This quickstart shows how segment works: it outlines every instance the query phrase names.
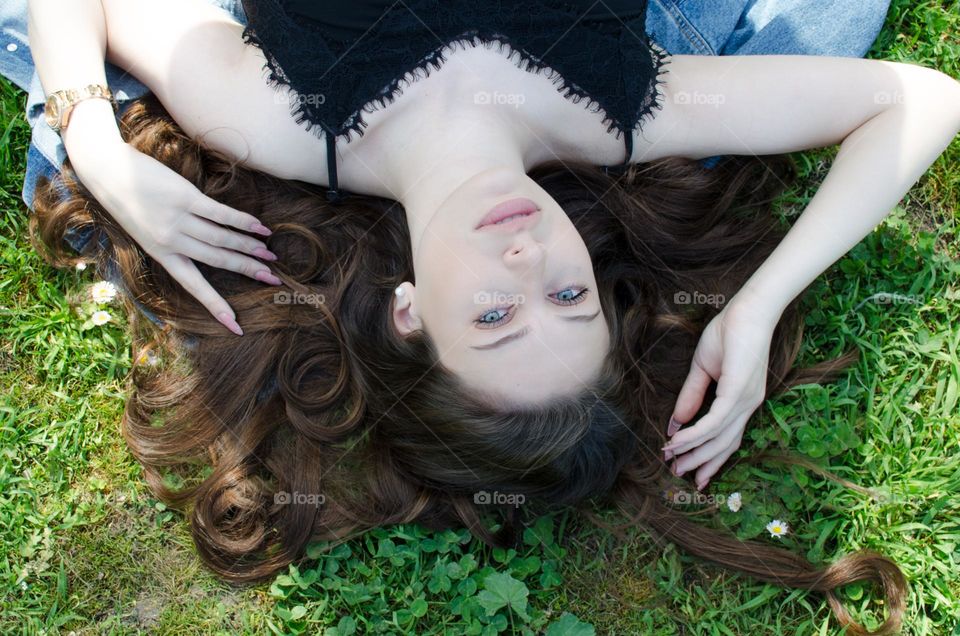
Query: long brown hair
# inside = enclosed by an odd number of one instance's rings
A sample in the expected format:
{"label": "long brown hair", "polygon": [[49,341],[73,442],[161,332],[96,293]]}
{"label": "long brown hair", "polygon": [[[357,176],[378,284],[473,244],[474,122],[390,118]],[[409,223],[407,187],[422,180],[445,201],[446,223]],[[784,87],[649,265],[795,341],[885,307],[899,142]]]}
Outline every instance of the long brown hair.
{"label": "long brown hair", "polygon": [[[388,309],[395,286],[414,277],[408,232],[402,208],[393,201],[357,195],[337,207],[326,203],[323,187],[286,181],[238,165],[188,139],[154,98],[137,101],[121,119],[125,141],[187,178],[207,195],[253,214],[274,230],[268,246],[281,257],[274,265],[287,288],[271,288],[236,274],[200,265],[201,271],[235,309],[246,334],[241,339],[227,332],[112,220],[65,166],[61,176],[38,187],[31,231],[36,246],[58,267],[95,259],[100,272],[118,274],[125,289],[136,361],[149,348],[158,364],[135,364],[122,424],[125,437],[157,498],[188,511],[198,553],[210,568],[233,583],[263,579],[301,557],[309,540],[341,541],[380,525],[415,522],[434,528],[464,525],[487,544],[504,546],[516,543],[527,506],[485,504],[490,493],[520,497],[545,507],[571,505],[613,530],[638,523],[699,557],[769,582],[823,592],[848,634],[870,634],[852,620],[832,591],[853,581],[870,580],[882,584],[888,616],[878,634],[897,630],[903,613],[907,583],[895,563],[876,553],[859,551],[821,569],[788,550],[703,527],[666,503],[662,493],[673,481],[658,451],[665,441],[665,428],[701,332],[720,306],[683,304],[678,293],[730,299],[785,234],[771,213],[772,201],[794,175],[788,158],[730,157],[711,170],[680,157],[634,166],[620,176],[586,164],[546,164],[530,174],[564,209],[587,244],[611,335],[611,348],[597,383],[584,393],[526,409],[503,410],[476,397],[441,365],[426,333],[400,338],[391,327]],[[768,396],[795,384],[827,379],[855,359],[855,353],[805,369],[793,369],[803,330],[798,298],[785,310],[770,347]],[[587,509],[588,502],[611,502],[628,517],[624,524],[608,525]],[[84,255],[66,249],[65,232],[84,227],[93,232]],[[134,298],[165,323],[162,329],[145,320],[129,299]],[[483,511],[499,511],[502,523],[495,533],[482,522]]]}

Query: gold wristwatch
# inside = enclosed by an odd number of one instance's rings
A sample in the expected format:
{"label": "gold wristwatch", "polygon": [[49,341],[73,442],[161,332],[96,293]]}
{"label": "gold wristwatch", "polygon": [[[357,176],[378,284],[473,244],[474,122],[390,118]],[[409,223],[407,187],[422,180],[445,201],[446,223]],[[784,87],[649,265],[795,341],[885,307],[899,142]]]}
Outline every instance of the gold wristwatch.
{"label": "gold wristwatch", "polygon": [[67,127],[70,114],[74,106],[80,101],[91,98],[103,98],[111,102],[115,112],[118,110],[118,105],[110,89],[106,85],[92,84],[83,88],[60,90],[49,95],[45,107],[45,121],[54,131],[59,132]]}

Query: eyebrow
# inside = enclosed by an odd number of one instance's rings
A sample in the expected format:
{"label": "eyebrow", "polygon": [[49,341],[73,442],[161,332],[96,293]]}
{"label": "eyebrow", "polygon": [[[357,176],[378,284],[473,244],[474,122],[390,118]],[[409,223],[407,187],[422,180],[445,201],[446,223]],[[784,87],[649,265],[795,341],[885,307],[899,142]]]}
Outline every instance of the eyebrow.
{"label": "eyebrow", "polygon": [[[478,350],[488,350],[496,348],[508,343],[519,339],[526,335],[530,332],[530,327],[528,326],[515,332],[488,344],[469,347]],[[593,320],[600,314],[601,310],[599,308],[595,313],[572,316],[561,316],[560,319],[573,322],[589,322]]]}

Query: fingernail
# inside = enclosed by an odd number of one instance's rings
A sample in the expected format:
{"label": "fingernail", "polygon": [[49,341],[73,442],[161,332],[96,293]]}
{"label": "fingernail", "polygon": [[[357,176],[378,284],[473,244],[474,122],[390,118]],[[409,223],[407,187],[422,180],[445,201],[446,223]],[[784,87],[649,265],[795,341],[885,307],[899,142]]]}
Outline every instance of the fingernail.
{"label": "fingernail", "polygon": [[252,253],[256,256],[265,260],[274,261],[278,260],[278,256],[269,250],[262,247],[257,247]]}
{"label": "fingernail", "polygon": [[676,434],[681,427],[681,425],[672,415],[668,424],[667,432],[667,436],[671,437]]}
{"label": "fingernail", "polygon": [[702,491],[704,487],[705,487],[707,482],[705,481],[697,481],[696,483],[696,487],[698,491]]}
{"label": "fingernail", "polygon": [[255,222],[250,226],[250,230],[257,233],[268,236],[272,234],[271,230],[259,222]]}
{"label": "fingernail", "polygon": [[284,283],[280,279],[273,274],[267,270],[260,270],[255,273],[255,278],[260,281],[266,283],[274,285],[281,285]]}
{"label": "fingernail", "polygon": [[217,316],[221,323],[223,324],[234,333],[241,336],[244,334],[237,321],[224,311]]}
{"label": "fingernail", "polygon": [[667,451],[664,451],[664,461],[668,461],[672,459],[674,456],[673,452],[669,450],[665,450]]}

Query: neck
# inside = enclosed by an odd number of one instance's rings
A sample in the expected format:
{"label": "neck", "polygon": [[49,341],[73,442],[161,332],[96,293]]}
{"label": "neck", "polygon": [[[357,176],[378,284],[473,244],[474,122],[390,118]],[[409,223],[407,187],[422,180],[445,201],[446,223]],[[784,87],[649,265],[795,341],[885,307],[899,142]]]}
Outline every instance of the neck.
{"label": "neck", "polygon": [[513,170],[522,175],[530,168],[531,131],[521,123],[517,108],[471,104],[465,109],[462,103],[451,108],[434,107],[425,112],[422,101],[418,112],[404,122],[399,122],[389,144],[391,151],[384,156],[384,181],[394,196],[404,207],[414,251],[418,245],[427,225],[442,205],[456,189],[472,178],[490,169]]}

